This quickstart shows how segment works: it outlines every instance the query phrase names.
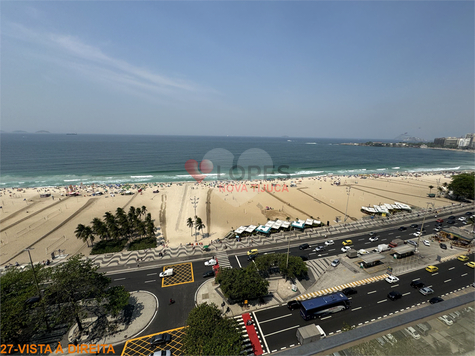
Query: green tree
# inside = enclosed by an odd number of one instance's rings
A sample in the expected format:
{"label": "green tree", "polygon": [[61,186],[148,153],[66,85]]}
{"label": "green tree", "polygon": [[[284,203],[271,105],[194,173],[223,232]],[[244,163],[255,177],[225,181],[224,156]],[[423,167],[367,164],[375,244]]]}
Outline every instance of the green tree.
{"label": "green tree", "polygon": [[435,187],[433,185],[429,185],[430,192],[431,194],[431,190]]}
{"label": "green tree", "polygon": [[197,306],[190,312],[187,321],[187,326],[183,338],[183,354],[188,355],[238,355],[241,350],[242,343],[241,334],[236,321],[232,318],[224,318],[221,312],[215,304],[209,304],[205,303]]}
{"label": "green tree", "polygon": [[92,221],[92,228],[93,234],[100,238],[102,240],[108,237],[107,230],[107,228],[103,221],[102,221],[98,218],[94,218]]}
{"label": "green tree", "polygon": [[287,254],[268,254],[259,256],[255,259],[255,263],[258,270],[262,273],[267,276],[273,269],[277,269],[283,277],[292,279],[306,275],[308,271],[308,269],[306,265],[300,257],[296,256],[289,256],[287,265]]}
{"label": "green tree", "polygon": [[54,304],[59,306],[57,313],[54,314],[56,323],[74,321],[77,323],[79,331],[83,330],[82,320],[92,313],[97,314],[103,314],[103,310],[117,314],[117,311],[122,309],[127,303],[129,297],[125,298],[128,293],[122,288],[113,288],[108,290],[111,281],[105,274],[97,272],[99,267],[93,264],[91,260],[87,259],[83,260],[81,255],[76,255],[64,263],[53,268],[51,276],[51,284],[45,291],[45,298],[49,304]]}
{"label": "green tree", "polygon": [[475,196],[475,171],[470,173],[463,173],[452,177],[452,182],[448,186],[448,188],[453,194],[456,199],[463,198],[468,198],[473,200]]}
{"label": "green tree", "polygon": [[199,231],[203,230],[206,227],[201,218],[197,217],[196,216],[195,225],[196,229]]}
{"label": "green tree", "polygon": [[192,235],[192,231],[194,224],[194,223],[191,217],[190,216],[187,220],[187,227],[189,227],[191,231],[190,234],[191,235]]}
{"label": "green tree", "polygon": [[267,295],[269,283],[259,273],[255,265],[250,263],[245,269],[221,269],[216,278],[216,282],[220,284],[221,289],[224,295],[228,298],[239,301],[250,299],[255,299]]}

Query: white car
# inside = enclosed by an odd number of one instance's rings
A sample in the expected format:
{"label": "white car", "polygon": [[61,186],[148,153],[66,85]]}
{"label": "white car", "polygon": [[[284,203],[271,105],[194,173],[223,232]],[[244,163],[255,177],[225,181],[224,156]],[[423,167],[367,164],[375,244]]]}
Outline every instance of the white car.
{"label": "white car", "polygon": [[345,246],[341,248],[341,251],[345,253],[346,252],[352,248],[348,246]]}
{"label": "white car", "polygon": [[214,259],[210,259],[210,260],[205,262],[205,264],[204,262],[205,266],[213,266],[217,264],[217,261]]}
{"label": "white car", "polygon": [[422,236],[421,235],[423,234],[419,231],[416,232],[412,234],[416,237]]}
{"label": "white car", "polygon": [[395,276],[389,275],[391,276],[386,277],[385,279],[387,282],[393,284],[391,283],[395,283],[399,281],[399,278]]}
{"label": "white car", "polygon": [[333,240],[329,240],[325,242],[326,247],[327,246],[335,244],[334,243],[334,241]]}
{"label": "white car", "polygon": [[167,269],[159,274],[159,277],[162,278],[169,276],[172,276],[174,272],[173,269],[174,268],[171,268]]}
{"label": "white car", "polygon": [[397,343],[397,339],[390,333],[385,335],[387,339],[388,339],[391,344],[393,344]]}
{"label": "white car", "polygon": [[360,255],[368,254],[369,252],[363,249],[361,249],[356,252]]}
{"label": "white car", "polygon": [[447,315],[443,315],[443,316],[438,317],[439,320],[449,326],[453,324],[453,321],[451,320],[450,319]]}
{"label": "white car", "polygon": [[371,242],[379,241],[377,240],[380,239],[376,236],[372,236],[374,237],[370,237],[369,240]]}
{"label": "white car", "polygon": [[423,240],[423,244],[426,246],[430,246],[430,241],[427,240]]}
{"label": "white car", "polygon": [[438,232],[442,230],[441,229],[440,227],[436,227],[435,226],[434,231]]}
{"label": "white car", "polygon": [[405,328],[406,332],[415,339],[420,339],[421,336],[420,335],[413,327],[407,327],[409,328]]}
{"label": "white car", "polygon": [[466,218],[462,216],[463,217],[458,218],[459,221],[466,221]]}

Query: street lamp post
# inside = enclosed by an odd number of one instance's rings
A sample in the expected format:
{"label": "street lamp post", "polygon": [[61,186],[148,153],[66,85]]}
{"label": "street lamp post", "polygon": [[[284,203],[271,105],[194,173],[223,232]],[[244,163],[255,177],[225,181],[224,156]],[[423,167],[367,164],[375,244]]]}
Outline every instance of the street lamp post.
{"label": "street lamp post", "polygon": [[421,236],[422,236],[425,219],[425,216],[424,216],[420,231],[420,233],[418,237],[417,245],[416,250],[418,252],[420,240]]}
{"label": "street lamp post", "polygon": [[[197,199],[195,195],[193,198],[190,198],[191,203],[194,208],[194,213],[195,219],[197,216],[196,211],[199,199],[198,197]],[[197,242],[196,225],[194,226],[195,234],[195,242]]]}

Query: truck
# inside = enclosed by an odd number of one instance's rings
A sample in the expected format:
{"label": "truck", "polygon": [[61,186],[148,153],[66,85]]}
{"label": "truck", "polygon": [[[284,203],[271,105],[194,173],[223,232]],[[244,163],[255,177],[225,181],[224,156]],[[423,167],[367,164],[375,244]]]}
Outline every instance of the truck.
{"label": "truck", "polygon": [[353,258],[358,257],[358,254],[356,250],[352,249],[351,249],[349,250],[348,250],[346,254],[348,258]]}
{"label": "truck", "polygon": [[404,241],[400,239],[395,239],[389,243],[389,247],[392,248],[399,246],[405,243],[404,242]]}
{"label": "truck", "polygon": [[169,276],[172,276],[174,273],[173,268],[169,268],[159,274],[159,277],[162,278]]}
{"label": "truck", "polygon": [[392,248],[387,244],[381,244],[377,246],[378,247],[374,249],[374,252],[380,253],[386,251],[390,250]]}

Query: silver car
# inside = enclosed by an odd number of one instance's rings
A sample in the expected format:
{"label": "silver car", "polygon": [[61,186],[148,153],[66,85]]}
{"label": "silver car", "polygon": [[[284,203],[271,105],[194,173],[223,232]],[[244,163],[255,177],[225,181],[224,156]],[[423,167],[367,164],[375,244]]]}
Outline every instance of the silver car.
{"label": "silver car", "polygon": [[428,295],[434,293],[433,289],[432,289],[428,287],[424,287],[419,290],[421,294],[426,295]]}
{"label": "silver car", "polygon": [[336,259],[332,261],[331,266],[334,267],[338,266],[340,264],[340,260],[338,259]]}

